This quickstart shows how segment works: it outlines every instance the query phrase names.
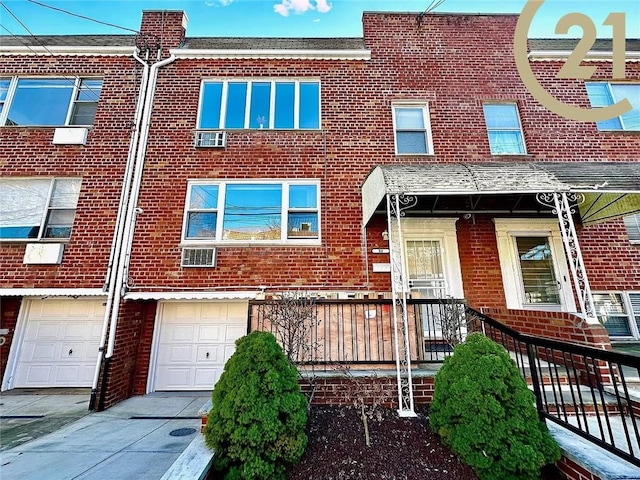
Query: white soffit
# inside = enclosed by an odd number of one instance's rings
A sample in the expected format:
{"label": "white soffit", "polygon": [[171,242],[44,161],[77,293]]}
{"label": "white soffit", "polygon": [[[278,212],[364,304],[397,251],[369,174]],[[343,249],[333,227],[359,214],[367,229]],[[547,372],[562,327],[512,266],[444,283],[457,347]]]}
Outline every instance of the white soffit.
{"label": "white soffit", "polygon": [[127,300],[243,300],[256,298],[258,292],[254,291],[213,292],[208,291],[194,292],[177,291],[175,292],[127,292],[124,297]]}
{"label": "white soffit", "polygon": [[280,49],[276,50],[258,49],[233,50],[229,49],[214,49],[210,50],[196,49],[172,49],[169,53],[180,59],[291,59],[330,60],[370,60],[371,56],[371,50],[290,50]]}
{"label": "white soffit", "polygon": [[91,296],[95,297],[108,296],[102,289],[76,288],[67,289],[63,288],[0,288],[0,297],[5,296],[43,297],[84,297]]}
{"label": "white soffit", "polygon": [[85,46],[87,47],[78,46],[0,46],[0,55],[17,55],[70,56],[133,56],[135,49],[130,46]]}

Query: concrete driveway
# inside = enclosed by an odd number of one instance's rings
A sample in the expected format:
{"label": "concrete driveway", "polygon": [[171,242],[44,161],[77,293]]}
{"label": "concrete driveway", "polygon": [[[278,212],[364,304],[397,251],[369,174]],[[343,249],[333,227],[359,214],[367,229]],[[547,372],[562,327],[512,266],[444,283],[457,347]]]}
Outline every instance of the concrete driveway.
{"label": "concrete driveway", "polygon": [[14,392],[0,395],[2,449],[0,453],[1,476],[3,480],[38,480],[45,478],[51,480],[116,478],[120,480],[159,479],[200,432],[200,410],[210,397],[208,392],[165,394],[154,394],[128,399],[103,412],[88,412],[88,394],[46,395],[30,395],[23,392]]}

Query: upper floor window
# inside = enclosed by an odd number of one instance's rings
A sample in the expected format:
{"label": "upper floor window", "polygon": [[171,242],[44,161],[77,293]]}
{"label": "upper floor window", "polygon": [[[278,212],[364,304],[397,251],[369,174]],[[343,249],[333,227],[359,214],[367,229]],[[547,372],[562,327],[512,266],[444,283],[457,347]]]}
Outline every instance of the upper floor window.
{"label": "upper floor window", "polygon": [[236,80],[220,81],[204,81],[202,85],[198,129],[320,129],[320,85],[318,81],[287,80]]}
{"label": "upper floor window", "polygon": [[592,108],[600,108],[612,105],[626,98],[632,104],[632,110],[626,113],[621,116],[612,118],[601,122],[597,122],[597,126],[599,130],[617,130],[640,131],[640,84],[614,84],[603,82],[587,82],[585,85]]}
{"label": "upper floor window", "polygon": [[4,178],[0,180],[0,238],[4,240],[17,240],[66,239],[70,238],[71,232],[80,191],[81,179],[73,178],[42,179]]}
{"label": "upper floor window", "polygon": [[225,182],[191,181],[188,188],[183,234],[183,240],[190,242],[252,242],[256,241],[285,243],[289,241],[314,240],[319,238],[319,183],[314,181],[296,181],[274,182],[266,181],[242,182]]}
{"label": "upper floor window", "polygon": [[52,126],[75,125],[92,125],[102,88],[102,80],[73,77],[57,78],[17,78],[11,79],[0,79],[0,105],[4,103],[0,116],[0,124],[16,126]]}
{"label": "upper floor window", "polygon": [[433,152],[428,106],[424,103],[420,104],[393,105],[393,118],[395,137],[395,146],[397,154],[432,154]]}
{"label": "upper floor window", "polygon": [[526,151],[524,143],[522,130],[516,104],[512,103],[496,103],[494,104],[484,104],[483,106],[489,141],[491,154],[497,155],[508,154],[525,154]]}
{"label": "upper floor window", "polygon": [[634,214],[636,215],[625,216],[624,221],[628,236],[631,243],[636,243],[640,244],[640,214]]}

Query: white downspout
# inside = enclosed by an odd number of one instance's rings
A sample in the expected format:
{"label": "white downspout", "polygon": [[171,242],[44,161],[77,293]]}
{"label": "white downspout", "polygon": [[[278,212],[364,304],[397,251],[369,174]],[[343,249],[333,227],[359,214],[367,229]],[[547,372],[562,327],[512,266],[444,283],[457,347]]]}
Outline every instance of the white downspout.
{"label": "white downspout", "polygon": [[159,69],[175,61],[176,57],[172,55],[166,59],[153,64],[150,68],[148,87],[146,92],[143,112],[142,127],[136,159],[132,190],[129,199],[125,224],[124,242],[122,251],[123,257],[117,266],[113,303],[110,320],[108,344],[105,358],[110,359],[113,355],[115,343],[115,336],[120,304],[125,282],[125,274],[128,269],[137,212],[137,205],[144,167],[144,161],[149,133],[154,94]]}
{"label": "white downspout", "polygon": [[134,51],[132,57],[144,66],[134,118],[134,130],[131,137],[124,176],[124,182],[119,203],[108,268],[104,287],[107,291],[107,297],[102,330],[99,343],[98,354],[92,385],[89,409],[94,410],[100,373],[103,360],[115,288],[114,266],[118,265],[120,261],[121,246],[124,233],[124,219],[132,182],[138,141],[140,136],[141,123],[145,96],[147,90],[149,74],[149,65]]}

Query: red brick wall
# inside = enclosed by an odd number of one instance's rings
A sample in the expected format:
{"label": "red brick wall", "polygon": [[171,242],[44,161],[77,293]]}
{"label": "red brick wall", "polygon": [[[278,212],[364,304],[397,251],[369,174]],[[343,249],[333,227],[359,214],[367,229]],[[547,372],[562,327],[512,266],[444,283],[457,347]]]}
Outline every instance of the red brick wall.
{"label": "red brick wall", "polygon": [[[545,111],[529,94],[520,80],[513,60],[512,43],[516,16],[458,16],[428,15],[419,27],[415,14],[364,14],[365,43],[372,53],[371,61],[247,60],[179,60],[160,71],[140,206],[144,212],[139,218],[131,270],[137,288],[252,288],[263,285],[281,289],[289,287],[389,291],[389,274],[372,273],[372,263],[385,262],[385,255],[373,256],[370,249],[381,244],[380,232],[385,228],[385,218],[376,219],[367,233],[368,265],[363,250],[360,186],[373,166],[386,163],[502,161],[506,158],[490,155],[482,108],[482,100],[515,100],[519,104],[528,150],[527,156],[508,156],[506,160],[535,161],[634,160],[640,147],[639,135],[599,133],[593,124],[576,123]],[[220,247],[217,269],[181,269],[179,247],[188,179],[214,179],[265,178],[312,178],[321,180],[322,246],[292,246]],[[322,131],[230,131],[226,150],[198,149],[193,147],[201,79],[223,77],[320,78],[322,93]],[[493,226],[488,216],[476,215],[475,223],[460,221],[458,227],[465,293],[472,305],[502,307],[504,300]],[[429,99],[435,151],[433,156],[395,156],[390,102],[403,99]],[[582,232],[589,252],[615,228],[619,235],[596,255],[614,261],[623,270],[639,264],[639,247],[630,247],[620,233],[620,222]],[[562,79],[559,97],[583,106],[589,104],[583,84]],[[601,279],[595,259],[586,263],[595,280],[593,288],[608,288],[613,274]],[[559,62],[534,62],[533,67],[547,84]],[[640,289],[640,277],[628,274],[626,284]],[[640,75],[640,64],[628,65],[629,75]],[[599,76],[606,76],[606,69],[599,63]]]}
{"label": "red brick wall", "polygon": [[140,338],[138,346],[137,359],[137,364],[135,374],[133,389],[133,395],[142,395],[146,393],[147,381],[149,371],[151,354],[152,341],[156,315],[157,301],[142,303],[142,322],[140,330]]}
{"label": "red brick wall", "polygon": [[[117,327],[114,353],[109,363],[108,371],[104,393],[100,391],[97,398],[101,398],[100,407],[107,408],[129,397],[135,393],[134,384],[136,375],[138,352],[145,309],[145,303],[123,302],[120,309]],[[104,364],[99,385],[101,391],[104,379]]]}
{"label": "red brick wall", "polygon": [[52,140],[55,128],[49,127],[1,127],[0,177],[82,177],[82,185],[71,238],[65,246],[62,263],[58,265],[23,265],[25,242],[1,242],[0,247],[0,284],[4,288],[102,288],[105,278],[126,161],[139,86],[140,72],[132,58],[112,57],[67,57],[19,56],[11,57],[4,55],[0,57],[0,76],[94,76],[103,78],[103,88],[96,114],[94,127],[90,129],[86,145],[53,145]]}
{"label": "red brick wall", "polygon": [[521,333],[573,342],[610,350],[611,348],[609,337],[606,330],[602,325],[584,324],[582,319],[572,314],[560,312],[549,312],[494,308],[485,308],[481,311],[486,315],[495,319]]}
{"label": "red brick wall", "polygon": [[15,331],[18,316],[20,309],[22,298],[20,297],[0,297],[0,328],[5,329],[9,329],[9,333],[3,336],[6,338],[4,345],[0,345],[0,379],[4,378],[4,376],[8,360],[9,352]]}

